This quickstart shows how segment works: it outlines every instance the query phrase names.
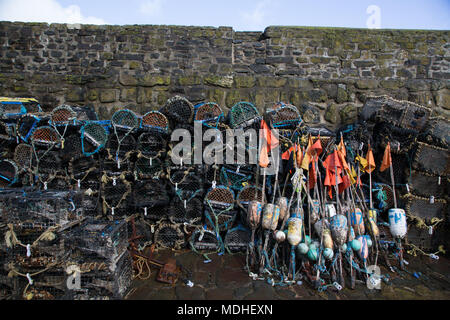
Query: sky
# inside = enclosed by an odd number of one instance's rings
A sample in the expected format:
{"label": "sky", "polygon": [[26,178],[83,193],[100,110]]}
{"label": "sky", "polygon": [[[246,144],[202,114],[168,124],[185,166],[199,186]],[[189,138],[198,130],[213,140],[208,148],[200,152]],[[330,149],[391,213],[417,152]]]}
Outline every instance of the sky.
{"label": "sky", "polygon": [[310,26],[395,29],[427,29],[450,30],[450,0],[368,0],[252,0],[103,0],[0,0],[0,21],[44,22],[123,25],[146,24],[213,26],[230,26],[237,31],[262,31],[269,25],[296,26]]}

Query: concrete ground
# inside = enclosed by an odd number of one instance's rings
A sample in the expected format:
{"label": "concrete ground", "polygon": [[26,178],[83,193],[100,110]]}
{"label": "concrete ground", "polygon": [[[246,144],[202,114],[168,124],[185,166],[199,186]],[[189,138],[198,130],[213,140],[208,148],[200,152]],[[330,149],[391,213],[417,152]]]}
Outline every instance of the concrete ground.
{"label": "concrete ground", "polygon": [[[369,290],[362,281],[356,284],[356,289],[352,290],[348,287],[339,292],[330,288],[323,292],[319,292],[304,281],[302,285],[295,285],[288,287],[272,286],[261,280],[252,280],[244,270],[245,262],[245,254],[231,255],[227,254],[220,256],[216,254],[210,255],[212,262],[205,264],[203,257],[190,251],[176,252],[166,250],[155,253],[155,258],[163,262],[169,257],[174,257],[186,272],[184,274],[194,283],[194,287],[188,287],[181,279],[173,286],[155,281],[159,270],[155,267],[151,267],[152,273],[148,280],[135,279],[125,299],[140,300],[251,300],[319,300],[323,299],[328,300],[400,300],[409,299],[432,300],[445,300],[450,299],[450,260],[444,257],[434,260],[426,256],[413,257],[405,254],[405,258],[409,263],[406,268],[408,272],[394,273],[381,266],[382,275],[388,273],[391,279],[388,284],[382,282],[380,290]],[[413,276],[413,272],[421,273],[418,279]]]}

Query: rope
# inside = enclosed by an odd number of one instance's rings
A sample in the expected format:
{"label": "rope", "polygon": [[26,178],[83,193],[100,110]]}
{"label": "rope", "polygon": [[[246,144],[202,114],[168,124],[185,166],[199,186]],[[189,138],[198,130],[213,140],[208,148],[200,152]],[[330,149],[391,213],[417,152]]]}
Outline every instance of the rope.
{"label": "rope", "polygon": [[407,250],[407,253],[415,257],[417,256],[417,252],[430,257],[434,258],[440,253],[445,254],[446,252],[443,245],[441,245],[438,247],[438,251],[437,251],[433,253],[427,253],[417,246],[411,243],[406,243],[406,245],[413,247],[409,250]]}
{"label": "rope", "polygon": [[15,245],[19,245],[25,248],[31,247],[35,247],[41,241],[50,241],[54,240],[56,236],[54,233],[60,226],[52,226],[50,227],[45,231],[31,244],[26,245],[21,242],[17,237],[16,233],[14,231],[13,224],[7,224],[9,230],[5,233],[5,241],[7,245],[8,248],[14,247]]}

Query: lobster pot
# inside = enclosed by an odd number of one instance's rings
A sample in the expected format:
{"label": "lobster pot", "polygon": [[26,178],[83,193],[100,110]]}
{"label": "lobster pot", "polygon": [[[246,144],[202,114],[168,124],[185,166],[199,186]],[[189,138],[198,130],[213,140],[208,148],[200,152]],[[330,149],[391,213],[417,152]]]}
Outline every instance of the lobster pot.
{"label": "lobster pot", "polygon": [[70,162],[71,159],[83,156],[81,141],[81,139],[79,133],[72,133],[65,136],[64,140],[64,149],[61,150],[61,158],[66,162]]}
{"label": "lobster pot", "polygon": [[135,208],[140,208],[144,210],[152,207],[159,206],[168,205],[170,200],[169,196],[167,192],[167,185],[165,181],[154,179],[156,180],[149,180],[135,181],[132,186],[133,198]]}
{"label": "lobster pot", "polygon": [[83,209],[81,205],[82,194],[74,191],[29,191],[14,189],[2,189],[0,192],[0,214],[4,223],[19,227],[23,226],[28,228],[42,230],[42,232],[49,228],[57,225],[64,226],[79,219],[83,214]]}
{"label": "lobster pot", "polygon": [[[391,153],[393,172],[396,185],[397,184],[406,184],[407,175],[409,174],[410,163],[407,154],[401,154]],[[382,172],[378,170],[373,170],[376,174],[372,178],[373,180],[382,182],[386,184],[391,184],[390,168],[389,168]],[[382,151],[375,154],[375,163],[382,163],[383,152]]]}
{"label": "lobster pot", "polygon": [[298,110],[295,106],[290,104],[286,104],[281,101],[273,106],[272,110],[268,112],[268,113],[271,118],[272,123],[274,127],[278,129],[281,128],[289,128],[294,129],[302,122],[300,114]]}
{"label": "lobster pot", "polygon": [[132,265],[132,259],[128,251],[124,251],[117,259],[117,262],[113,263],[96,256],[82,255],[69,260],[71,265],[76,266],[80,269],[81,273],[80,280],[80,289],[72,288],[67,290],[66,294],[68,298],[73,299],[123,299],[132,283],[133,272]]}
{"label": "lobster pot", "polygon": [[361,209],[357,208],[356,209],[356,210],[351,212],[350,215],[350,223],[355,231],[356,235],[364,235],[365,231],[363,216]]}
{"label": "lobster pot", "polygon": [[251,201],[255,200],[259,202],[263,201],[262,200],[262,190],[253,186],[246,186],[240,190],[236,199],[237,203],[245,210],[247,210],[248,205]]}
{"label": "lobster pot", "polygon": [[430,220],[434,218],[445,218],[448,211],[447,201],[444,199],[435,198],[431,197],[422,197],[415,195],[410,194],[404,197],[405,203],[406,201],[405,209],[408,216],[418,217],[426,220]]}
{"label": "lobster pot", "polygon": [[67,249],[81,251],[85,255],[95,255],[107,259],[110,263],[114,263],[127,251],[128,243],[128,238],[127,225],[125,220],[106,221],[102,221],[90,218],[88,218],[84,221],[70,230],[66,231],[63,235]]}
{"label": "lobster pot", "polygon": [[427,197],[433,196],[439,198],[443,197],[447,193],[449,178],[445,177],[441,177],[434,175],[429,174],[425,172],[414,170],[412,170],[410,175],[407,181],[410,191],[415,194],[420,196]]}
{"label": "lobster pot", "polygon": [[108,132],[106,128],[99,123],[93,122],[87,122],[81,129],[81,151],[85,156],[89,156],[94,154],[100,151],[106,144],[108,140]]}
{"label": "lobster pot", "polygon": [[395,208],[391,208],[393,209],[389,209],[388,215],[389,219],[390,231],[391,233],[394,238],[404,238],[407,233],[407,228],[406,215],[404,210],[403,209]]}
{"label": "lobster pot", "polygon": [[119,135],[111,134],[108,139],[106,146],[110,154],[115,158],[117,154],[120,157],[124,157],[126,154],[135,150],[137,145],[136,140],[132,135],[118,134]]}
{"label": "lobster pot", "polygon": [[237,215],[236,211],[232,210],[234,206],[234,194],[231,189],[227,188],[223,186],[218,186],[218,187],[210,189],[206,196],[204,205],[205,209],[205,216],[207,224],[211,228],[215,230],[216,224],[221,231],[228,230],[232,226],[235,220]]}
{"label": "lobster pot", "polygon": [[361,117],[363,120],[375,122],[388,122],[397,127],[411,129],[417,131],[421,131],[426,125],[431,114],[431,109],[424,107],[408,101],[400,101],[384,96],[380,97],[369,97],[366,101],[361,113]]}
{"label": "lobster pot", "polygon": [[225,231],[231,229],[234,224],[236,220],[237,216],[237,211],[233,210],[225,211],[219,213],[211,212],[210,208],[205,207],[204,213],[206,226],[211,229],[215,230],[217,226],[219,231]]}
{"label": "lobster pot", "polygon": [[164,114],[168,119],[173,126],[179,123],[187,123],[185,124],[191,123],[193,118],[194,108],[191,102],[189,102],[186,98],[179,96],[175,96],[167,100],[166,104],[161,108],[160,112]]}
{"label": "lobster pot", "polygon": [[212,128],[216,128],[219,122],[223,120],[224,116],[223,112],[219,105],[213,102],[206,102],[195,106],[195,113],[194,120],[200,122],[207,127]]}
{"label": "lobster pot", "polygon": [[28,286],[28,280],[24,277],[18,277],[18,299],[23,300],[64,300],[66,292],[66,275],[64,270],[59,267],[55,267],[32,277],[33,285]]}
{"label": "lobster pot", "polygon": [[162,218],[166,218],[169,214],[169,206],[165,205],[160,206],[146,207],[140,208],[136,208],[137,212],[142,213],[142,217],[146,219],[147,220],[154,221],[158,221],[162,219]]}
{"label": "lobster pot", "polygon": [[141,122],[141,128],[144,130],[152,131],[157,132],[164,134],[168,134],[169,132],[169,122],[166,116],[160,112],[158,111],[149,111],[142,117]]}
{"label": "lobster pot", "polygon": [[443,118],[435,118],[437,119],[430,120],[429,123],[428,133],[434,138],[442,144],[448,146],[450,145],[450,122],[447,120]]}
{"label": "lobster pot", "polygon": [[17,122],[16,129],[16,134],[20,139],[22,141],[28,143],[32,134],[35,129],[46,124],[48,121],[48,119],[42,119],[42,118],[35,115],[30,114],[26,114],[21,117]]}
{"label": "lobster pot", "polygon": [[153,236],[154,228],[152,231],[151,225],[143,219],[132,219],[128,222],[127,227],[129,238],[130,244],[133,244],[137,249],[141,248],[145,248],[153,243]]}
{"label": "lobster pot", "polygon": [[226,249],[233,253],[242,252],[246,252],[248,244],[251,240],[251,235],[250,230],[246,229],[242,225],[238,225],[238,226],[228,230],[224,238],[224,245]]}
{"label": "lobster pot", "polygon": [[124,109],[122,110],[116,111],[113,115],[111,119],[111,126],[113,127],[113,131],[116,132],[120,131],[124,133],[133,131],[134,130],[140,127],[140,120],[138,115],[134,112],[128,109]]}
{"label": "lobster pot", "polygon": [[101,167],[101,171],[103,171],[112,176],[116,176],[120,175],[124,172],[128,172],[132,170],[132,166],[131,159],[127,158],[125,159],[121,159],[120,157],[116,159],[114,155],[110,155],[100,160]]}
{"label": "lobster pot", "polygon": [[245,128],[251,125],[258,121],[258,125],[261,118],[259,112],[253,104],[249,102],[238,102],[231,108],[228,115],[230,127],[233,129],[241,128]]}
{"label": "lobster pot", "polygon": [[85,123],[89,121],[96,121],[98,120],[98,116],[96,112],[92,106],[71,106],[71,109],[76,113],[76,117],[77,123]]}
{"label": "lobster pot", "polygon": [[438,229],[444,229],[440,228],[440,224],[435,228],[439,230],[434,229],[431,235],[428,228],[420,228],[414,225],[415,224],[410,224],[408,227],[407,241],[408,245],[410,243],[418,247],[426,252],[432,251],[436,250],[440,242],[436,241],[436,237],[437,233],[444,231]]}
{"label": "lobster pot", "polygon": [[80,155],[71,159],[69,163],[69,171],[71,178],[77,181],[80,180],[84,180],[88,174],[93,173],[97,173],[99,169],[99,165],[98,161],[91,156],[88,157]]}
{"label": "lobster pot", "polygon": [[145,156],[154,158],[155,157],[159,157],[165,154],[167,147],[166,138],[162,134],[154,132],[144,132],[138,137],[137,146],[138,151]]}
{"label": "lobster pot", "polygon": [[303,233],[303,224],[301,219],[296,217],[291,217],[288,221],[288,226],[287,224],[288,230],[287,239],[290,245],[292,246],[296,246],[301,242]]}
{"label": "lobster pot", "polygon": [[58,133],[54,128],[47,126],[43,126],[35,129],[32,133],[30,140],[31,144],[37,149],[48,150],[52,148],[58,148],[61,146],[61,142],[60,137]]}
{"label": "lobster pot", "polygon": [[201,198],[203,197],[204,190],[203,189],[203,183],[201,177],[192,172],[180,171],[175,171],[170,173],[170,180],[174,185],[174,192],[180,200],[186,200],[188,201],[194,197]]}
{"label": "lobster pot", "polygon": [[40,190],[47,190],[64,191],[69,190],[71,189],[71,185],[69,182],[69,178],[66,176],[53,176],[49,174],[41,174],[40,177],[41,181],[37,181],[39,182],[37,184]]}
{"label": "lobster pot", "polygon": [[148,158],[144,156],[139,156],[135,162],[134,167],[135,174],[137,179],[135,180],[142,179],[153,179],[158,180],[163,172],[163,165],[162,161],[158,158]]}
{"label": "lobster pot", "polygon": [[433,174],[441,176],[450,176],[450,156],[448,148],[440,148],[430,145],[424,143],[418,142],[417,147],[412,164],[413,168],[427,172]]}
{"label": "lobster pot", "polygon": [[202,228],[195,230],[192,235],[190,242],[191,248],[196,251],[217,251],[219,248],[219,243],[215,232],[206,229],[206,230]]}
{"label": "lobster pot", "polygon": [[264,229],[272,230],[272,231],[276,230],[278,223],[280,213],[280,209],[281,208],[276,205],[270,204],[266,204],[264,207],[263,211],[262,220],[261,224]]}
{"label": "lobster pot", "polygon": [[120,217],[118,218],[128,215],[128,207],[130,199],[131,188],[130,183],[121,177],[104,178],[107,177],[104,175],[102,179],[101,190],[101,197],[103,201],[103,213],[109,215],[107,216]]}
{"label": "lobster pot", "polygon": [[346,243],[347,240],[348,228],[347,218],[343,215],[339,214],[330,218],[330,228],[333,240],[339,246],[341,246]]}
{"label": "lobster pot", "polygon": [[203,210],[203,206],[202,201],[198,198],[193,198],[189,200],[182,200],[176,197],[172,199],[172,200],[168,209],[168,216],[170,220],[175,223],[181,223],[200,224]]}
{"label": "lobster pot", "polygon": [[73,111],[72,107],[67,105],[62,105],[53,109],[50,116],[50,120],[51,124],[55,126],[59,126],[74,125],[76,122],[77,115],[75,111]]}
{"label": "lobster pot", "polygon": [[410,129],[396,127],[389,123],[382,122],[376,124],[373,129],[374,146],[378,154],[379,152],[383,157],[384,151],[389,141],[391,146],[391,154],[404,154],[408,153],[415,144],[418,137],[418,132]]}
{"label": "lobster pot", "polygon": [[224,166],[220,170],[219,180],[221,184],[230,188],[233,190],[238,191],[242,190],[245,186],[249,184],[253,177],[253,173],[249,170],[248,170],[247,166],[231,165]]}
{"label": "lobster pot", "polygon": [[18,179],[19,175],[19,169],[15,162],[10,160],[0,160],[0,188],[2,188],[13,185]]}
{"label": "lobster pot", "polygon": [[71,181],[75,184],[74,185],[73,189],[80,189],[86,191],[90,189],[89,193],[90,192],[97,193],[101,188],[101,177],[98,171],[96,170],[90,172],[86,172],[81,178],[81,174],[76,176],[80,178],[74,181]]}
{"label": "lobster pot", "polygon": [[56,151],[38,150],[37,153],[37,158],[40,160],[35,164],[33,165],[37,166],[37,172],[40,174],[53,174],[61,172],[62,168],[62,162],[58,152]]}
{"label": "lobster pot", "polygon": [[168,249],[175,249],[177,250],[182,248],[186,245],[185,241],[185,237],[182,231],[179,226],[169,223],[160,223],[157,228],[155,232],[154,238],[154,242],[158,247]]}

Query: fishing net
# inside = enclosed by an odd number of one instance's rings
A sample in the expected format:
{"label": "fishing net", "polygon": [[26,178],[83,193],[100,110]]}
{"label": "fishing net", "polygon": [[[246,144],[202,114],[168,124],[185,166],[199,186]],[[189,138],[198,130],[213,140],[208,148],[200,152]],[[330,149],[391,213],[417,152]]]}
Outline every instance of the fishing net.
{"label": "fishing net", "polygon": [[384,96],[380,97],[368,97],[364,106],[361,112],[361,116],[363,120],[369,120],[373,122],[388,122],[395,126],[402,128],[414,130],[418,132],[424,130],[431,113],[431,109],[419,105],[408,101],[400,101]]}
{"label": "fishing net", "polygon": [[52,190],[57,190],[64,191],[70,189],[71,186],[69,177],[63,175],[41,174],[39,177],[39,181],[38,186],[39,184],[40,189],[47,190],[47,189]]}
{"label": "fishing net", "polygon": [[60,137],[58,133],[54,128],[47,126],[43,126],[37,128],[33,131],[30,139],[33,146],[34,147],[40,147],[48,149],[51,148],[56,147],[61,141],[60,142]]}
{"label": "fishing net", "polygon": [[0,160],[0,187],[2,188],[13,185],[18,179],[19,171],[19,169],[15,162],[7,159],[3,159],[5,160]]}
{"label": "fishing net", "polygon": [[38,161],[36,171],[40,174],[53,174],[62,170],[62,164],[61,159],[59,155],[59,152],[55,151],[37,150],[36,154]]}
{"label": "fishing net", "polygon": [[417,147],[412,164],[414,168],[420,170],[428,172],[436,175],[445,176],[450,175],[450,156],[448,149],[440,148],[430,145],[424,143],[418,142]]}
{"label": "fishing net", "polygon": [[267,112],[271,120],[272,124],[274,128],[290,128],[295,129],[302,121],[302,120],[297,108],[294,105],[282,103],[284,102],[280,102],[275,104],[269,112]]}
{"label": "fishing net", "polygon": [[19,117],[24,114],[27,113],[27,109],[25,107],[21,102],[13,101],[0,101],[0,117],[4,119],[11,119]]}
{"label": "fishing net", "polygon": [[92,254],[106,259],[111,262],[117,261],[127,249],[128,245],[128,238],[127,225],[125,220],[106,221],[102,221],[90,218],[88,218],[77,226],[67,231],[63,235],[65,241],[65,245],[70,249],[78,249],[88,254]]}
{"label": "fishing net", "polygon": [[62,105],[53,109],[53,110],[50,115],[50,124],[54,125],[55,126],[66,126],[70,124],[75,124],[76,118],[77,120],[77,115],[75,111],[73,110],[71,106],[66,105]]}
{"label": "fishing net", "polygon": [[93,122],[89,122],[81,128],[81,151],[85,156],[89,156],[94,154],[100,151],[105,145],[108,139],[108,133],[105,127],[98,123]]}
{"label": "fishing net", "polygon": [[43,120],[39,117],[35,115],[28,114],[23,116],[17,121],[16,132],[17,136],[24,142],[28,142],[33,132],[38,126],[41,123],[45,123],[45,120]]}
{"label": "fishing net", "polygon": [[168,211],[168,216],[170,221],[174,223],[181,223],[196,224],[200,223],[202,216],[203,205],[201,200],[197,198],[194,198],[188,201],[186,200],[182,200],[175,198],[171,201]]}
{"label": "fishing net", "polygon": [[6,142],[12,139],[13,138],[12,135],[10,128],[6,123],[2,122],[0,122],[0,141],[4,142],[4,141]]}
{"label": "fishing net", "polygon": [[[380,183],[375,182],[374,181],[372,190],[374,199],[378,204],[377,208],[380,210],[384,211],[390,208],[394,208],[394,199],[393,190],[391,186],[391,185]],[[366,199],[369,196],[365,196]]]}
{"label": "fishing net", "polygon": [[224,186],[218,186],[211,189],[207,194],[204,201],[205,205],[205,212],[206,222],[208,226],[214,230],[218,231],[222,231],[227,230],[231,227],[235,220],[236,216],[236,211],[233,211],[234,205],[234,194],[232,190]]}
{"label": "fishing net", "polygon": [[447,186],[448,180],[446,177],[440,177],[423,172],[414,170],[413,169],[408,177],[407,183],[411,191],[415,194],[426,197],[434,196],[437,197],[443,197],[446,193]]}
{"label": "fishing net", "polygon": [[169,123],[167,118],[165,115],[158,111],[150,111],[145,114],[142,118],[142,128],[145,129],[160,132],[166,134],[168,134],[169,130]]}
{"label": "fishing net", "polygon": [[435,237],[434,235],[430,235],[429,231],[425,228],[419,228],[414,225],[409,225],[408,228],[407,241],[407,245],[412,243],[413,244],[421,249],[426,251],[430,251],[434,250],[435,246],[433,239]]}
{"label": "fishing net", "polygon": [[259,127],[259,120],[261,120],[261,116],[256,108],[252,103],[246,102],[237,102],[231,109],[228,114],[230,127],[234,129],[240,128],[244,128],[254,125],[252,124],[257,124]]}
{"label": "fishing net", "polygon": [[90,106],[71,106],[71,108],[76,114],[77,123],[78,122],[83,122],[96,121],[98,120],[98,116],[94,109]]}
{"label": "fishing net", "polygon": [[73,289],[68,292],[71,297],[84,293],[90,297],[95,297],[102,296],[114,299],[123,299],[127,291],[131,284],[133,276],[132,261],[130,254],[126,250],[117,258],[117,262],[112,263],[107,260],[94,256],[87,256],[83,255],[71,257],[67,265],[75,265],[81,270],[81,279],[80,289]]}
{"label": "fishing net", "polygon": [[157,180],[145,180],[143,181],[138,181],[134,182],[133,187],[133,196],[134,204],[136,208],[143,208],[144,213],[150,208],[157,206],[161,206],[169,204],[170,199],[167,193],[165,181]]}
{"label": "fishing net", "polygon": [[247,165],[224,165],[220,171],[220,176],[219,180],[220,184],[228,187],[235,191],[239,191],[243,188],[249,184],[253,177],[253,173],[251,167]]}
{"label": "fishing net", "polygon": [[136,180],[147,179],[159,179],[163,173],[164,168],[162,161],[158,158],[149,158],[142,156],[138,157],[136,161],[135,160],[134,168]]}
{"label": "fishing net", "polygon": [[132,111],[127,109],[123,109],[118,111],[114,113],[111,119],[111,125],[114,129],[115,133],[117,130],[122,131],[129,132],[139,128],[140,122],[140,120],[137,114]]}
{"label": "fishing net", "polygon": [[179,226],[171,223],[164,222],[160,223],[155,231],[154,237],[154,241],[157,247],[161,248],[170,249],[174,249],[179,250],[185,246],[185,238],[183,233]]}
{"label": "fishing net", "polygon": [[154,158],[155,157],[159,157],[166,153],[167,145],[166,138],[160,134],[152,132],[143,132],[138,138],[137,145],[137,149],[141,154],[145,156]]}
{"label": "fishing net", "polygon": [[72,179],[80,183],[87,177],[89,173],[98,171],[98,162],[91,156],[87,157],[83,156],[76,156],[71,159],[69,163],[69,172]]}
{"label": "fishing net", "polygon": [[167,100],[166,104],[164,105],[160,111],[162,113],[170,120],[168,121],[174,122],[171,124],[182,123],[191,123],[193,116],[194,108],[191,102],[189,102],[186,98],[179,96],[175,96]]}
{"label": "fishing net", "polygon": [[246,252],[248,245],[251,240],[251,232],[247,229],[242,226],[243,225],[239,225],[229,230],[228,230],[224,238],[224,245],[227,250],[232,253],[242,252]]}
{"label": "fishing net", "polygon": [[116,177],[110,177],[104,173],[101,180],[101,197],[103,201],[103,214],[110,214],[116,217],[120,217],[128,214],[127,210],[128,204],[128,198],[131,192],[131,184],[127,181],[123,175]]}
{"label": "fishing net", "polygon": [[77,132],[77,134],[73,133],[74,134],[69,134],[65,139],[65,147],[63,151],[61,153],[61,157],[64,162],[67,163],[73,158],[76,157],[83,155],[82,151],[81,140],[80,136]]}
{"label": "fishing net", "polygon": [[429,221],[434,218],[445,218],[447,211],[447,202],[443,199],[432,198],[427,198],[409,194],[404,197],[406,204],[405,209],[407,216],[418,217],[425,220]]}
{"label": "fishing net", "polygon": [[448,146],[450,145],[450,123],[448,120],[441,118],[437,118],[431,121],[430,119],[429,124],[429,128],[428,133],[445,145]]}
{"label": "fishing net", "polygon": [[221,121],[223,120],[224,116],[223,112],[219,105],[213,102],[208,102],[206,103],[202,103],[195,106],[195,115],[194,120],[199,121],[205,126],[211,128],[216,128]]}
{"label": "fishing net", "polygon": [[202,251],[216,252],[220,247],[220,245],[215,232],[210,230],[200,227],[195,230],[191,236],[190,243],[192,250],[197,252],[197,251],[201,252]]}
{"label": "fishing net", "polygon": [[125,157],[126,154],[135,150],[136,150],[136,142],[135,138],[131,135],[110,135],[107,142],[106,147],[110,153],[116,156],[116,160],[117,162],[117,157]]}
{"label": "fishing net", "polygon": [[249,185],[249,186],[244,187],[239,193],[236,199],[237,204],[243,209],[246,211],[247,210],[247,206],[250,201],[256,200],[261,202],[262,200],[262,191],[261,189],[254,186]]}
{"label": "fishing net", "polygon": [[201,177],[192,172],[181,170],[169,170],[169,180],[174,186],[174,191],[177,197],[182,201],[189,201],[195,197],[201,197],[204,191],[203,188],[203,183]]}

